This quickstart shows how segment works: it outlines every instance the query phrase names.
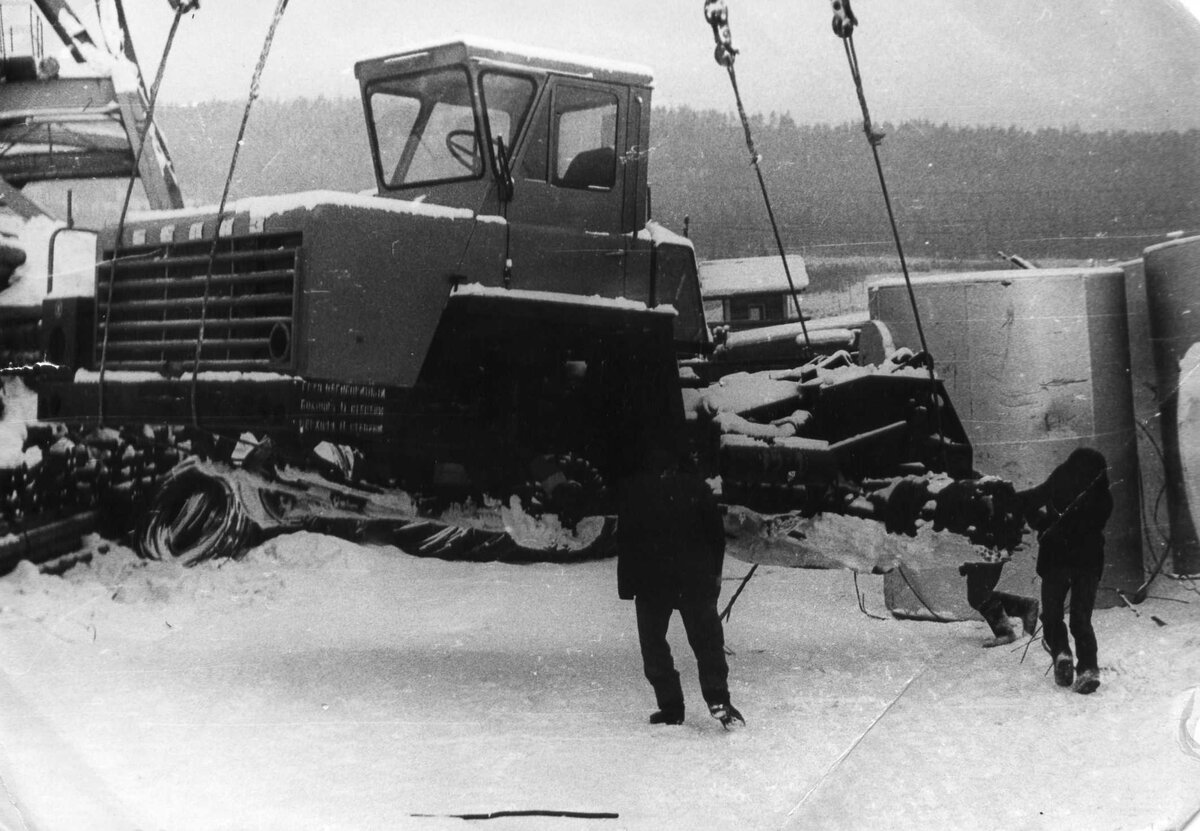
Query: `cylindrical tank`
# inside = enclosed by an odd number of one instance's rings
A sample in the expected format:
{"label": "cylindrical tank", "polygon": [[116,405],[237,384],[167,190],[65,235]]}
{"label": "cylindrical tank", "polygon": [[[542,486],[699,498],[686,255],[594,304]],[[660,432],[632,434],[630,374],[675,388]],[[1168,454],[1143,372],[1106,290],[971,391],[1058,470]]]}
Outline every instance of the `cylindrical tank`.
{"label": "cylindrical tank", "polygon": [[1189,490],[1195,491],[1200,470],[1191,458],[1200,452],[1200,432],[1187,404],[1196,397],[1192,389],[1198,384],[1193,371],[1181,376],[1180,368],[1190,348],[1200,341],[1200,236],[1192,236],[1149,247],[1143,253],[1150,333],[1156,370],[1166,474],[1167,502],[1170,521],[1174,571],[1181,575],[1200,575],[1200,543],[1197,539],[1197,514],[1200,508],[1195,497],[1189,499]]}
{"label": "cylindrical tank", "polygon": [[1143,558],[1147,570],[1153,570],[1161,557],[1171,555],[1167,543],[1172,534],[1165,495],[1166,479],[1162,454],[1162,433],[1157,380],[1151,340],[1144,262],[1141,257],[1119,264],[1125,274],[1125,283],[1133,408],[1138,446],[1138,465],[1140,480],[1141,516],[1143,523]]}
{"label": "cylindrical tank", "polygon": [[[955,408],[974,447],[974,466],[979,472],[1004,477],[1021,490],[1038,484],[1077,447],[1092,446],[1107,457],[1115,509],[1106,527],[1106,565],[1101,587],[1132,592],[1143,580],[1136,441],[1131,392],[1124,273],[1119,267],[1011,270],[952,274],[913,279],[913,288],[929,349]],[[896,346],[921,347],[905,281],[892,279],[872,283],[868,289],[870,316],[886,325]],[[1102,591],[1097,602],[1108,607],[1120,601],[1115,591]]]}

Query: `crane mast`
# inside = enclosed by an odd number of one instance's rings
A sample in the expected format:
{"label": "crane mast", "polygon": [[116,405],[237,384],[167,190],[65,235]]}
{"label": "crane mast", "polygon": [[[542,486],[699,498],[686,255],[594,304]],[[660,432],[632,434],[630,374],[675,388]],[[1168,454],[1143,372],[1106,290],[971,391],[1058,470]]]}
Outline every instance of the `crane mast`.
{"label": "crane mast", "polygon": [[6,54],[1,65],[4,82],[0,89],[0,174],[6,203],[19,213],[30,215],[38,210],[19,191],[30,182],[62,179],[139,177],[152,209],[173,209],[184,205],[166,141],[150,117],[149,97],[141,77],[123,14],[118,15],[122,44],[112,49],[96,41],[66,0],[33,0],[34,6],[78,66],[65,73],[56,58],[45,54],[37,32],[40,22],[30,13],[29,55]]}

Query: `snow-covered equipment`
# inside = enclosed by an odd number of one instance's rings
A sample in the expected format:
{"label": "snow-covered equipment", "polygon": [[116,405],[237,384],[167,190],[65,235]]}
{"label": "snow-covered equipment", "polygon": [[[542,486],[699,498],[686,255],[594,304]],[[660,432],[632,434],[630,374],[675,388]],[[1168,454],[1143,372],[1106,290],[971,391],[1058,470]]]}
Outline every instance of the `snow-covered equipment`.
{"label": "snow-covered equipment", "polygon": [[[0,210],[6,225],[0,245],[0,366],[29,363],[40,357],[38,333],[42,297],[51,293],[56,251],[61,265],[64,255],[79,247],[79,236],[94,250],[94,234],[73,226],[71,190],[66,192],[67,218],[65,227],[22,191],[28,184],[55,181],[66,187],[77,180],[128,180],[127,205],[136,181],[140,181],[148,204],[155,209],[180,208],[183,202],[167,145],[153,118],[155,86],[148,90],[142,77],[121,2],[98,3],[81,18],[66,0],[30,0],[23,10],[28,12],[28,23],[6,28],[9,46],[0,62],[0,141],[5,148],[0,157]],[[47,26],[58,39],[60,51],[52,53],[43,34]],[[11,13],[22,7],[9,5],[9,20],[22,18]],[[176,12],[177,25],[185,8]]]}
{"label": "snow-covered equipment", "polygon": [[[706,325],[693,245],[650,219],[647,183],[651,74],[641,67],[465,38],[357,64],[376,179],[375,194],[316,192],[224,202],[216,207],[135,213],[99,234],[94,285],[85,296],[47,298],[41,335],[50,367],[38,371],[39,415],[83,441],[94,428],[116,429],[134,445],[147,435],[209,461],[173,474],[166,463],[144,473],[128,511],[147,555],[190,559],[236,551],[246,539],[313,521],[338,534],[378,534],[440,556],[565,559],[606,553],[612,486],[658,447],[694,457],[707,475],[721,478],[735,542],[744,529],[768,528],[783,534],[742,540],[742,551],[808,551],[790,564],[888,569],[901,549],[887,546],[814,560],[801,526],[826,512],[906,535],[933,520],[941,480],[975,478],[969,443],[925,357],[901,352],[875,367],[858,367],[848,351],[797,359],[792,373],[737,375],[737,349],[715,350]],[[986,528],[961,529],[985,545],[1011,543],[1013,516],[993,510]],[[372,514],[373,494],[404,491],[412,503],[398,513]],[[279,470],[322,470],[335,488],[284,481]],[[235,451],[248,432],[257,446],[252,473],[238,468]]]}

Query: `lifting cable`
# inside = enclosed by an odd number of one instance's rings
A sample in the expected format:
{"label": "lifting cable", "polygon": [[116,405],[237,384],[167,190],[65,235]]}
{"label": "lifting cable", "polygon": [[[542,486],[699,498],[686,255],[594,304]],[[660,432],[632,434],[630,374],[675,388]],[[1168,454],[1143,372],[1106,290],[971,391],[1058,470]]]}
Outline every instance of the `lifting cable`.
{"label": "lifting cable", "polygon": [[782,241],[760,165],[761,156],[756,150],[748,118],[745,111],[737,82],[734,63],[738,51],[732,44],[728,10],[724,0],[705,0],[704,17],[711,27],[716,44],[714,55],[716,62],[727,69],[733,90],[739,115],[745,136],[746,143],[762,194],[793,302],[800,324],[806,348],[811,349],[811,343]]}
{"label": "lifting cable", "polygon": [[231,160],[218,208],[209,255],[202,297],[200,320],[192,373],[190,396],[190,405],[193,426],[198,427],[197,396],[201,357],[205,336],[207,310],[224,215],[240,149],[242,144],[253,103],[258,97],[261,77],[278,26],[286,8],[288,0],[278,0],[277,5],[254,72],[248,97],[234,146]]}
{"label": "lifting cable", "polygon": [[[173,42],[183,15],[188,12],[198,8],[198,0],[194,3],[184,2],[174,4],[175,12],[153,83],[149,91],[146,109],[146,125],[140,132],[138,145],[118,221],[104,306],[105,325],[101,346],[98,383],[98,424],[104,426],[104,380],[111,319],[111,306],[122,240],[133,189],[137,178],[148,137],[154,126],[154,116],[157,98]],[[142,84],[140,70],[137,77]]]}
{"label": "lifting cable", "polygon": [[852,33],[858,22],[850,7],[850,0],[832,0],[834,14],[833,31],[842,41],[845,50],[863,117],[863,128],[871,148],[894,240],[907,289],[922,350],[926,355],[930,355],[922,325],[901,240],[878,149],[885,135],[882,131],[875,130],[872,125]]}
{"label": "lifting cable", "polygon": [[[120,32],[124,33],[122,45],[122,52],[133,64],[138,65],[137,57],[126,15],[123,0],[113,0]],[[200,0],[190,0],[183,2],[177,0],[172,4],[177,14],[181,14],[198,9]],[[138,71],[138,81],[142,94],[149,98],[142,74]],[[96,0],[97,12],[97,18],[100,19],[100,0]]]}
{"label": "lifting cable", "polygon": [[926,355],[932,394],[931,404],[943,458],[943,466],[947,468],[945,440],[933,358],[927,343],[902,243],[878,149],[885,135],[873,127],[865,94],[853,34],[858,22],[850,6],[850,0],[832,0],[833,15],[832,26],[834,34],[841,39],[847,58],[863,117],[863,129],[870,146],[905,284],[922,352]]}

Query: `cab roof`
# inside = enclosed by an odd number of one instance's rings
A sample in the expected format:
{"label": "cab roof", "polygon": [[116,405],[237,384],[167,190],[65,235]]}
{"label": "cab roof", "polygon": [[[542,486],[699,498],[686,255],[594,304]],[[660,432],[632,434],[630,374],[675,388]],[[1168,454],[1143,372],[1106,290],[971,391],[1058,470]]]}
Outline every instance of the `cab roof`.
{"label": "cab roof", "polygon": [[362,82],[395,75],[399,71],[418,70],[468,61],[615,82],[637,86],[651,86],[654,74],[648,67],[631,63],[602,59],[476,37],[464,37],[429,45],[413,47],[391,55],[360,61],[355,64],[355,75]]}

